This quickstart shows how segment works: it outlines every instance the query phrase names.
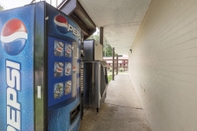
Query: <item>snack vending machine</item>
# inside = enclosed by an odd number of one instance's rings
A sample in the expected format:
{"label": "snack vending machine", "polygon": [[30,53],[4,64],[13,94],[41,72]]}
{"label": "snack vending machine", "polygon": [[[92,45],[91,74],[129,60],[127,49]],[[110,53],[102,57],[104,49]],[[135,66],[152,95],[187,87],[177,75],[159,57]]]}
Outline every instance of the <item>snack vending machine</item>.
{"label": "snack vending machine", "polygon": [[80,62],[79,47],[81,40],[81,31],[77,24],[63,13],[45,2],[37,3],[14,9],[2,11],[0,13],[0,62],[0,123],[0,131],[78,131],[80,124],[80,86],[79,82],[80,78],[79,64]]}

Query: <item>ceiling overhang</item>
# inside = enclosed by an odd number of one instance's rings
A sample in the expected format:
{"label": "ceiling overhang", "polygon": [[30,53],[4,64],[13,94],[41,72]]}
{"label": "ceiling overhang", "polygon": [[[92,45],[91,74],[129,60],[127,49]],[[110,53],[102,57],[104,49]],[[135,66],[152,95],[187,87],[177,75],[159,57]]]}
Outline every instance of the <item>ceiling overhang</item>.
{"label": "ceiling overhang", "polygon": [[137,33],[150,4],[151,0],[79,0],[79,1],[88,14],[94,22],[95,23],[97,27],[103,27],[104,29],[104,36],[107,40],[110,45],[115,48],[116,53],[123,55],[128,54],[130,51],[132,44],[133,43]]}
{"label": "ceiling overhang", "polygon": [[[84,35],[84,39],[88,38],[91,35],[96,31],[96,27],[103,27],[104,29],[104,36],[107,40],[110,45],[115,48],[116,53],[120,54],[121,55],[127,55],[130,51],[132,44],[134,41],[140,26],[142,22],[150,4],[151,0],[64,0],[61,5],[60,3],[59,9],[70,16],[81,28]],[[70,9],[73,8],[73,10]]]}

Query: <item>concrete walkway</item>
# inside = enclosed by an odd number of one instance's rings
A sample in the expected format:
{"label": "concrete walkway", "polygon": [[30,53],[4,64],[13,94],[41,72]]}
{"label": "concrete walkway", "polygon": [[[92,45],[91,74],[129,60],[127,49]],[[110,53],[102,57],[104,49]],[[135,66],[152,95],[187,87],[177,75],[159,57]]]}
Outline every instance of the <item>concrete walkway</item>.
{"label": "concrete walkway", "polygon": [[103,103],[100,110],[98,114],[95,108],[91,108],[85,112],[85,114],[82,121],[81,126],[79,131],[151,131],[151,130],[146,119],[146,117],[142,108],[139,100],[137,96],[130,80],[127,74],[120,74],[115,77],[115,81],[111,81],[109,84],[108,88],[107,97],[104,104]]}

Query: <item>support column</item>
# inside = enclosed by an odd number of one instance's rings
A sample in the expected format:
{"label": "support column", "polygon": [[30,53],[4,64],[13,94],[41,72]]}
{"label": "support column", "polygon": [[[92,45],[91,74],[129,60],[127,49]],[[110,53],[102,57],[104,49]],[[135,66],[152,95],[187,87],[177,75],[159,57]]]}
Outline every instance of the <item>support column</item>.
{"label": "support column", "polygon": [[118,65],[118,54],[116,54],[116,65],[117,63],[116,68],[116,75],[118,75],[119,66]]}
{"label": "support column", "polygon": [[100,41],[99,41],[102,46],[103,44],[103,39],[104,35],[103,37],[104,32],[103,34],[104,28],[102,27],[100,27]]}
{"label": "support column", "polygon": [[112,58],[113,56],[112,60],[113,58],[112,63],[112,80],[114,80],[114,74],[115,62],[114,58],[115,56],[115,50],[113,46],[112,51]]}

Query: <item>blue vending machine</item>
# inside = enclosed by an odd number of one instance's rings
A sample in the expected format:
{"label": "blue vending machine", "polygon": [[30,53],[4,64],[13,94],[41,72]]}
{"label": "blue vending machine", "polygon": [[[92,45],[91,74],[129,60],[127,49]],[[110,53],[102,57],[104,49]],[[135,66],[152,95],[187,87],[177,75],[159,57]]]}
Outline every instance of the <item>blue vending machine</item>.
{"label": "blue vending machine", "polygon": [[78,131],[80,124],[80,86],[79,82],[80,78],[79,69],[80,58],[79,51],[79,46],[81,42],[81,31],[77,24],[63,13],[45,2],[41,2],[39,3],[33,4],[22,7],[0,12],[0,62],[0,117],[0,131]]}

